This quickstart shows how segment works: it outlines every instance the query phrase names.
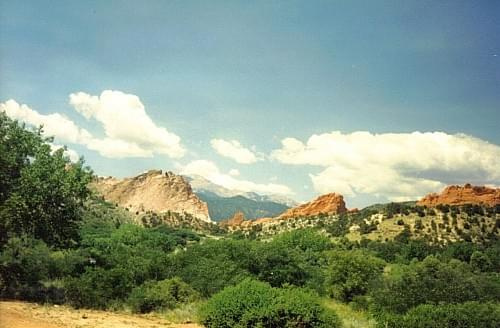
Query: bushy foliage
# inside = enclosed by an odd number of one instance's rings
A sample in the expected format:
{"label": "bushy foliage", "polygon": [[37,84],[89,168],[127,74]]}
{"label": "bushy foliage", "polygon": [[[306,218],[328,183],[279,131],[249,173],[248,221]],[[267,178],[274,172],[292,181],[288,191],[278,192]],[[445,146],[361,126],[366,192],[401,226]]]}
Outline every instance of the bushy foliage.
{"label": "bushy foliage", "polygon": [[208,240],[203,243],[192,245],[185,250],[174,255],[171,259],[168,270],[169,270],[168,276],[172,277],[177,276],[189,284],[203,296],[207,297],[221,290],[225,287],[235,284],[250,276],[248,269],[252,261],[249,250],[251,249],[251,242],[246,240]]}
{"label": "bushy foliage", "polygon": [[90,192],[87,186],[91,179],[91,170],[83,166],[83,159],[73,164],[65,154],[63,149],[52,152],[50,144],[51,139],[43,138],[41,128],[33,132],[9,118],[2,112],[0,116],[0,240],[0,247],[6,241],[9,236],[18,236],[24,234],[34,238],[42,240],[51,246],[66,247],[75,245],[78,237],[78,224],[81,220],[83,215],[83,203],[89,197]]}
{"label": "bushy foliage", "polygon": [[0,296],[17,298],[21,297],[31,289],[40,289],[42,280],[47,278],[51,261],[50,254],[50,250],[44,242],[25,236],[20,237],[13,237],[9,239],[3,250],[0,254]]}
{"label": "bushy foliage", "polygon": [[265,283],[248,279],[233,287],[229,287],[212,297],[201,309],[201,322],[208,328],[268,327],[333,327],[340,327],[340,322],[334,313],[323,308],[316,297],[309,292],[295,288],[287,288],[281,289],[273,288]]}
{"label": "bushy foliage", "polygon": [[305,252],[320,252],[328,250],[333,248],[334,246],[330,239],[323,235],[312,229],[301,229],[283,233],[279,235],[273,240],[272,244],[282,244],[289,249],[298,249]]}
{"label": "bushy foliage", "polygon": [[453,259],[447,263],[439,261],[436,257],[431,256],[420,262],[414,262],[407,266],[402,266],[396,275],[385,275],[383,282],[372,293],[373,299],[379,310],[398,313],[403,313],[413,307],[423,304],[457,303],[469,301],[497,301],[500,294],[500,280],[495,276],[473,274],[468,264]]}
{"label": "bushy foliage", "polygon": [[69,304],[77,308],[90,308],[105,309],[113,302],[120,301],[124,301],[134,287],[134,283],[132,275],[130,271],[119,267],[108,270],[101,268],[87,268],[84,274],[78,277],[70,277],[66,279],[65,284],[66,299]]}
{"label": "bushy foliage", "polygon": [[166,309],[172,309],[181,304],[195,301],[199,298],[199,294],[190,286],[178,278],[174,278],[158,281],[149,281],[140,286],[133,289],[128,299],[128,303],[134,313],[144,313]]}
{"label": "bushy foliage", "polygon": [[365,251],[356,250],[354,251],[334,251],[329,253],[328,260],[329,265],[326,271],[326,279],[325,283],[328,294],[332,297],[342,301],[351,301],[355,295],[363,295],[367,292],[372,282],[380,278],[385,264],[383,260],[372,255]]}
{"label": "bushy foliage", "polygon": [[410,310],[403,315],[386,314],[379,318],[377,327],[384,328],[480,328],[497,328],[500,321],[500,305],[492,303],[467,302],[462,304],[420,305]]}

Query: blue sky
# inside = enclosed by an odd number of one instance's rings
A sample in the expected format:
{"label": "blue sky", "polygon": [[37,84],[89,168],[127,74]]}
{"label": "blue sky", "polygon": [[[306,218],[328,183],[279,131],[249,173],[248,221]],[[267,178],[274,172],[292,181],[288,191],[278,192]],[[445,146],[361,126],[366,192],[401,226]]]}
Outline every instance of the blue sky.
{"label": "blue sky", "polygon": [[[11,116],[32,123],[42,121],[47,125],[51,114],[57,113],[91,134],[93,139],[76,141],[68,137],[69,129],[52,131],[58,144],[64,144],[83,156],[99,175],[129,176],[153,167],[200,174],[229,187],[265,192],[287,192],[297,200],[306,200],[321,193],[335,191],[345,194],[349,206],[363,206],[373,201],[412,199],[450,183],[500,184],[500,10],[499,1],[283,1],[0,1],[0,101],[6,109],[8,99],[26,105],[41,116],[28,115],[9,102]],[[129,128],[127,104],[121,101],[131,95],[138,97],[146,115],[155,125],[140,125],[136,129],[151,132],[142,136],[127,135],[112,123]],[[167,137],[162,131],[178,137],[182,155],[151,139]],[[109,147],[119,141],[126,147],[136,146],[145,151],[111,154]],[[112,105],[105,109],[103,93],[106,89],[117,91],[108,95]],[[92,96],[97,97],[101,104],[88,112]],[[110,123],[112,111],[125,117]],[[89,97],[82,96],[70,103],[70,96],[81,92]],[[112,144],[101,142],[106,136],[114,140]],[[240,159],[251,152],[255,158]]]}

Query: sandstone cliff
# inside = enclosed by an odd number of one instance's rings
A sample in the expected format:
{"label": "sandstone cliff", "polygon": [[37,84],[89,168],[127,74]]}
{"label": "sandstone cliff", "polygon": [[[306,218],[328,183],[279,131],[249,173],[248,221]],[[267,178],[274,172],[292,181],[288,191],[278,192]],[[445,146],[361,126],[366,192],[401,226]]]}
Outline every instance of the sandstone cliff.
{"label": "sandstone cliff", "polygon": [[494,206],[500,204],[500,188],[490,188],[482,186],[472,186],[469,184],[462,186],[464,187],[455,185],[446,187],[441,193],[433,193],[426,196],[416,203],[419,205],[430,207],[434,207],[440,204],[447,205],[480,204],[490,206]]}
{"label": "sandstone cliff", "polygon": [[241,212],[236,212],[233,217],[227,220],[224,220],[219,223],[220,226],[225,227],[234,227],[239,226],[245,222],[245,217],[243,213]]}
{"label": "sandstone cliff", "polygon": [[290,209],[283,213],[278,218],[282,219],[298,217],[302,217],[315,216],[321,214],[342,214],[348,212],[342,195],[334,193],[330,193],[320,196],[312,201],[298,206]]}
{"label": "sandstone cliff", "polygon": [[134,177],[122,179],[117,179],[112,177],[104,178],[98,178],[93,184],[98,191],[102,194],[107,201],[113,202],[134,212],[152,211],[160,213],[169,211],[180,213],[187,213],[207,222],[211,222],[209,215],[207,204],[199,199],[192,191],[191,186],[182,176],[176,175],[171,172],[166,172],[164,175],[161,170],[151,170],[147,172]]}

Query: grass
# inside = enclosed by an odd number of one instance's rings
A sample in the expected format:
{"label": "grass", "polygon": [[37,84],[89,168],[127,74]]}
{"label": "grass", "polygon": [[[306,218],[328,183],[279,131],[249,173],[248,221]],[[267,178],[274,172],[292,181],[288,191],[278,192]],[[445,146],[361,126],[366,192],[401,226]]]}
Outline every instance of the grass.
{"label": "grass", "polygon": [[324,305],[330,309],[334,310],[341,319],[343,324],[343,328],[373,328],[377,325],[374,319],[370,318],[369,314],[363,311],[357,311],[352,309],[349,305],[336,301],[330,299],[324,300]]}
{"label": "grass", "polygon": [[198,322],[197,316],[199,307],[203,303],[199,302],[194,302],[196,303],[183,304],[176,308],[171,310],[167,310],[159,315],[166,320],[170,322],[178,324],[187,323],[191,323]]}

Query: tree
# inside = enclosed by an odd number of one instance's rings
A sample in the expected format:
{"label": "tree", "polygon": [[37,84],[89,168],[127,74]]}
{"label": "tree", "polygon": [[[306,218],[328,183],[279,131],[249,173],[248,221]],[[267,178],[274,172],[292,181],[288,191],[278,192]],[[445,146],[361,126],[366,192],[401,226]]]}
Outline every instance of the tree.
{"label": "tree", "polygon": [[474,270],[480,272],[486,272],[490,271],[493,267],[492,263],[488,256],[485,254],[479,251],[474,251],[474,252],[471,256],[470,260],[470,264],[473,269]]}
{"label": "tree", "polygon": [[355,251],[334,251],[329,254],[329,265],[326,271],[326,288],[331,297],[344,301],[351,301],[354,296],[363,295],[367,292],[371,283],[381,276],[386,262],[364,251],[357,250]]}
{"label": "tree", "polygon": [[500,282],[493,276],[477,275],[472,272],[468,264],[455,260],[451,260],[447,263],[443,263],[433,256],[429,256],[421,262],[413,262],[407,266],[403,266],[393,274],[385,275],[383,282],[376,287],[371,293],[377,308],[383,311],[397,313],[404,313],[409,309],[418,305],[424,304],[459,303],[470,301],[498,301]]}
{"label": "tree", "polygon": [[50,246],[73,246],[78,236],[78,222],[83,218],[83,203],[91,195],[87,185],[91,180],[91,172],[89,168],[84,166],[83,158],[75,163],[71,163],[68,157],[64,155],[64,148],[52,152],[50,144],[52,138],[42,138],[43,132],[42,128],[32,131],[8,118],[4,113],[0,113],[0,228],[2,232],[0,236],[0,243],[4,244],[9,235],[26,235],[43,240]]}

